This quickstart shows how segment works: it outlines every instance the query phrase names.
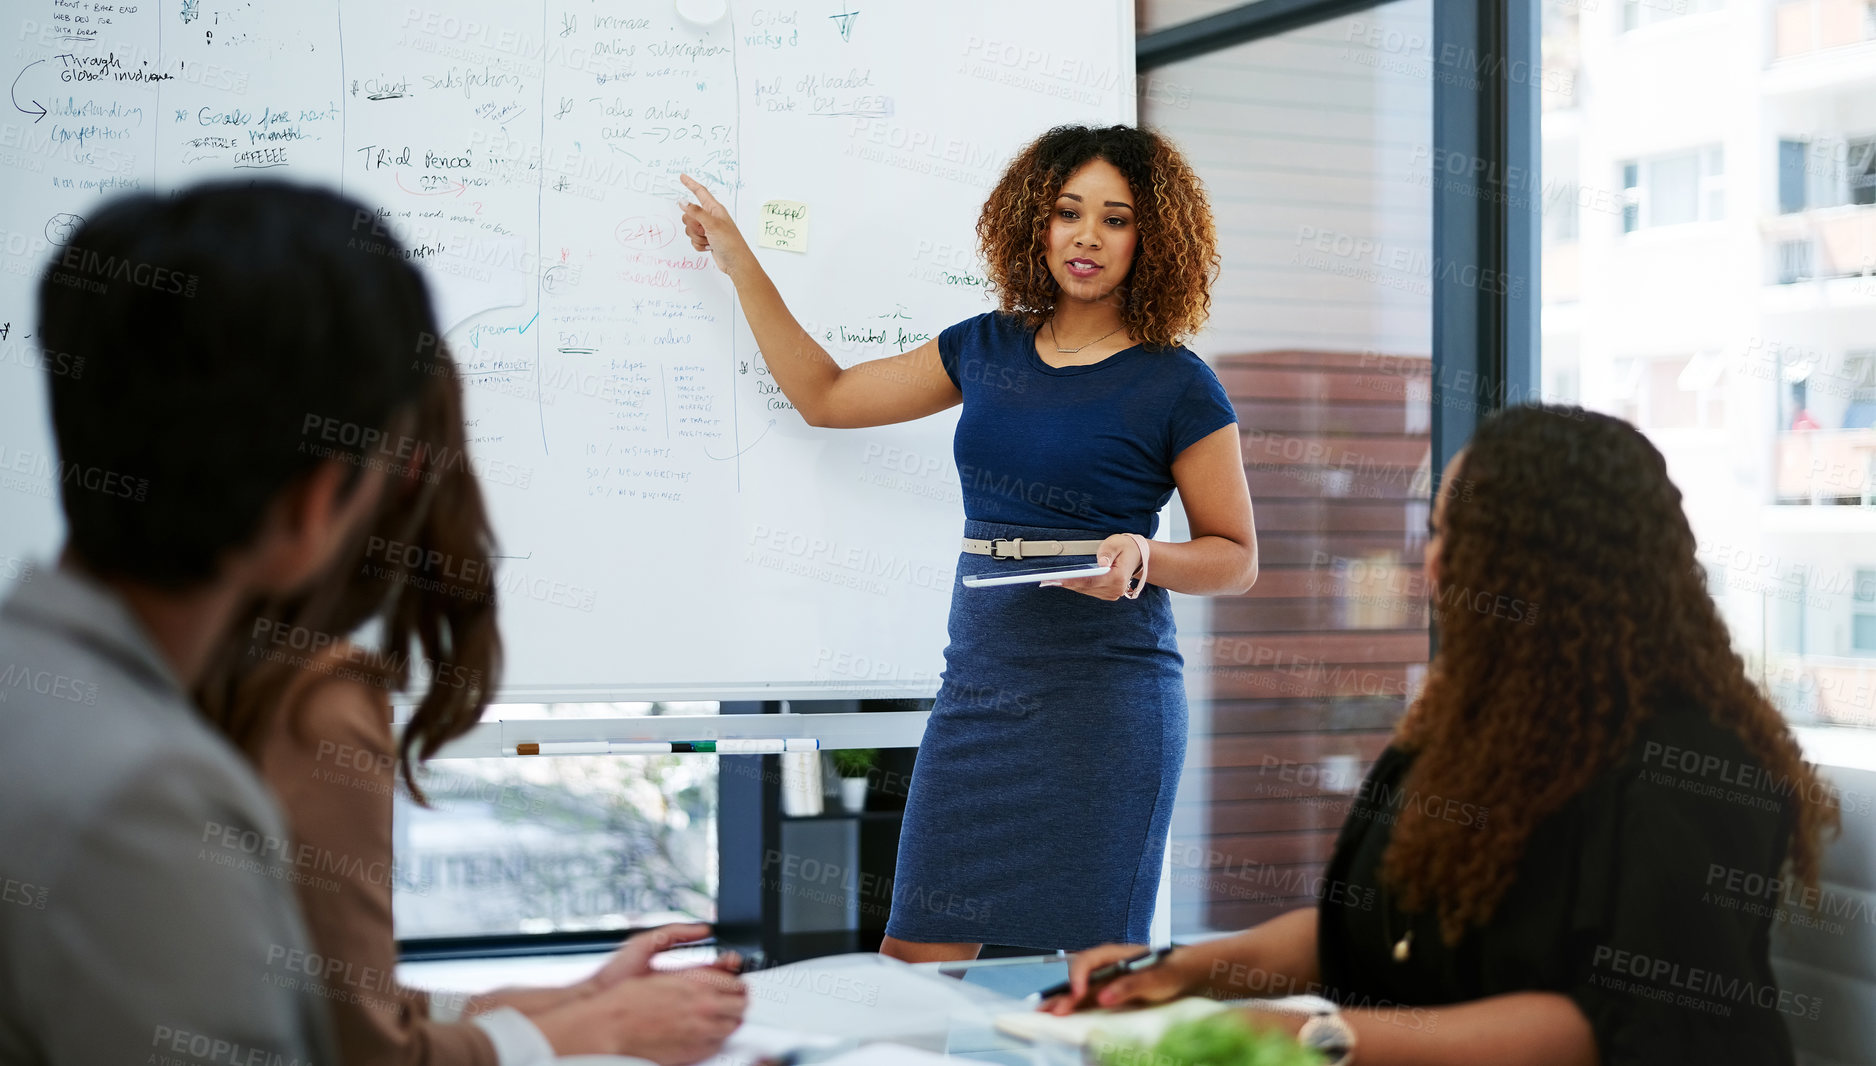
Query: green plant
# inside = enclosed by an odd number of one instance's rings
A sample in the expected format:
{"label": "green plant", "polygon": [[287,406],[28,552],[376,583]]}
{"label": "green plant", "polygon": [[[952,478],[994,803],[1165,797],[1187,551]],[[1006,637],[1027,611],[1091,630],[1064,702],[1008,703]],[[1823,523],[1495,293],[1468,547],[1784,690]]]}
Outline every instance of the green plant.
{"label": "green plant", "polygon": [[870,749],[838,749],[832,752],[838,775],[843,778],[866,778],[877,765],[879,751]]}
{"label": "green plant", "polygon": [[1096,1041],[1096,1054],[1101,1066],[1323,1066],[1326,1060],[1319,1052],[1302,1047],[1294,1039],[1274,1031],[1257,1028],[1237,1012],[1228,1010],[1171,1025],[1152,1048],[1133,1042]]}

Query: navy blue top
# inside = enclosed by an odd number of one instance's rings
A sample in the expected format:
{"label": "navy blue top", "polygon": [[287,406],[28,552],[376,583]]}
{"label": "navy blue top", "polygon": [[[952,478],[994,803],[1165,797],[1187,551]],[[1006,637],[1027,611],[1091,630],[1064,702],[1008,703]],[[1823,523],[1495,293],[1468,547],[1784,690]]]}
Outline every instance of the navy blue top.
{"label": "navy blue top", "polygon": [[1136,345],[1090,365],[1050,367],[1035,352],[1034,333],[1016,316],[992,311],[942,330],[937,340],[943,366],[964,397],[954,447],[967,520],[1154,535],[1158,515],[1176,487],[1171,470],[1174,459],[1193,443],[1237,420],[1228,396],[1213,370],[1186,347],[1154,351]]}

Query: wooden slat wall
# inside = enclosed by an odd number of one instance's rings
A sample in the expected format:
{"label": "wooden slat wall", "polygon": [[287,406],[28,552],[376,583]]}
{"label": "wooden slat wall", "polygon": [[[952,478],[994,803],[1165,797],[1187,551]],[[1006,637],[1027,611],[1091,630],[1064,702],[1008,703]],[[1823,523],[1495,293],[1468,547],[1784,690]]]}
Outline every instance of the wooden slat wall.
{"label": "wooden slat wall", "polygon": [[[1349,791],[1383,748],[1428,658],[1428,624],[1422,571],[1428,451],[1428,362],[1347,352],[1267,351],[1221,358],[1213,362],[1239,413],[1247,474],[1254,498],[1262,564],[1259,582],[1247,596],[1211,600],[1208,633],[1186,647],[1195,692],[1208,692],[1208,734],[1192,736],[1172,844],[1174,935],[1246,927],[1294,907],[1307,906],[1348,805]],[[1325,773],[1342,777],[1325,788]]]}

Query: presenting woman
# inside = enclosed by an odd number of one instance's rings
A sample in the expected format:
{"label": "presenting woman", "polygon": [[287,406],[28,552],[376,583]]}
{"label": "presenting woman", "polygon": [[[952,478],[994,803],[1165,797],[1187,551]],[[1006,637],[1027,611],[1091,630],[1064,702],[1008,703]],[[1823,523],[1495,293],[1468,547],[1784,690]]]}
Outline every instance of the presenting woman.
{"label": "presenting woman", "polygon": [[[945,670],[909,791],[884,952],[911,961],[975,958],[983,944],[1073,950],[1111,939],[1146,940],[1185,746],[1187,710],[1168,594],[1242,594],[1258,573],[1253,518],[1232,407],[1215,374],[1181,343],[1204,323],[1217,260],[1210,208],[1196,175],[1170,143],[1143,129],[1116,127],[1053,129],[1018,153],[983,208],[977,231],[1000,310],[955,324],[916,350],[842,369],[796,321],[722,205],[698,182],[683,179],[700,203],[684,205],[687,234],[729,276],[774,379],[809,425],[855,429],[912,420],[963,404],[954,445],[966,516],[958,577],[1043,561],[1106,563],[1106,574],[1046,584],[953,589]],[[1150,543],[1159,512],[1177,488],[1193,535],[1184,543]]]}

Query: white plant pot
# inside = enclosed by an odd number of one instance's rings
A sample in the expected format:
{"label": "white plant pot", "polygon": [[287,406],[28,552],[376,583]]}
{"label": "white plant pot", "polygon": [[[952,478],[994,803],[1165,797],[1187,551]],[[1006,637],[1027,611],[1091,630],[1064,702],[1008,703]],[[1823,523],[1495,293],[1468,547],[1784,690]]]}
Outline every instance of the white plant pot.
{"label": "white plant pot", "polygon": [[840,795],[842,806],[846,811],[856,813],[864,810],[868,779],[864,777],[857,778],[841,778],[840,783]]}

